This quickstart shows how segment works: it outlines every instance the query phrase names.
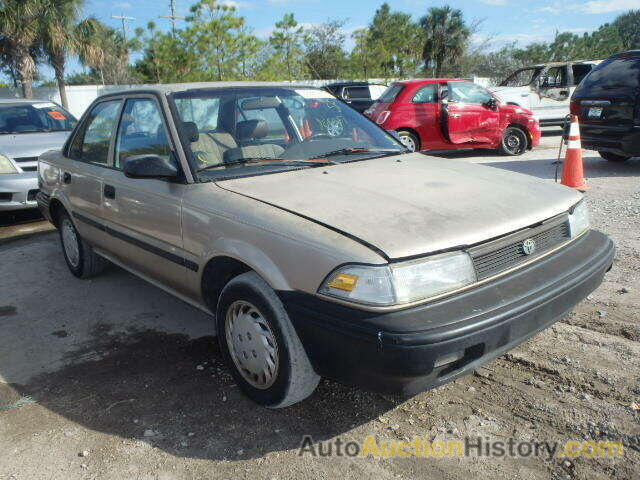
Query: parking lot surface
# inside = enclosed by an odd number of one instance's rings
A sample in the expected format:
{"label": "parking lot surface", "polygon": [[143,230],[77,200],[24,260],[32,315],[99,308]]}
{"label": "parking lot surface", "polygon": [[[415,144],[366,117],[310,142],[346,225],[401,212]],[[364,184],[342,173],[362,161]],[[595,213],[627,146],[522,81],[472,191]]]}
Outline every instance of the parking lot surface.
{"label": "parking lot surface", "polygon": [[[76,279],[67,271],[55,231],[0,244],[0,479],[77,479],[349,478],[404,479],[423,478],[560,479],[637,479],[640,462],[640,207],[640,158],[621,164],[605,162],[591,152],[584,152],[593,226],[611,235],[618,249],[614,266],[602,286],[556,325],[474,373],[440,389],[424,392],[408,400],[371,394],[324,379],[312,398],[284,410],[263,410],[242,396],[222,363],[211,333],[212,318],[114,266],[90,282]],[[336,439],[363,441],[368,434],[383,440],[491,438],[546,441],[615,440],[625,445],[621,458],[502,457],[388,458],[298,455],[303,435],[312,435],[314,442]],[[554,181],[557,138],[543,148],[514,159],[488,153],[454,152],[441,155],[454,161],[480,163]]]}

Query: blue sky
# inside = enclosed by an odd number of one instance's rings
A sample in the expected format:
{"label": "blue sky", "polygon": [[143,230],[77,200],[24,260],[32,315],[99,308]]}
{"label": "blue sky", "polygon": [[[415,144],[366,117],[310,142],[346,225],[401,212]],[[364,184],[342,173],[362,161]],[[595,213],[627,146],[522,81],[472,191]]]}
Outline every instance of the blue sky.
{"label": "blue sky", "polygon": [[[556,30],[580,33],[592,30],[626,10],[640,7],[640,0],[460,0],[440,1],[418,0],[394,0],[388,2],[393,9],[412,14],[416,19],[423,15],[430,7],[448,4],[463,11],[467,20],[484,19],[479,37],[492,36],[494,48],[514,40],[523,45],[536,41],[552,40]],[[247,23],[259,37],[267,38],[277,20],[286,13],[293,12],[298,21],[304,24],[312,24],[331,19],[342,19],[346,21],[345,28],[347,34],[369,23],[375,11],[384,2],[376,0],[221,0],[221,2],[236,6],[239,13],[246,18]],[[129,23],[129,32],[153,19],[160,28],[169,29],[169,20],[159,19],[159,15],[169,13],[169,0],[86,0],[84,15],[93,15],[111,26],[120,27],[120,22],[110,16],[123,14],[137,19]],[[193,0],[176,0],[177,15],[186,15]],[[80,67],[74,61],[70,69],[76,72]],[[51,75],[43,68],[42,72],[46,77]]]}

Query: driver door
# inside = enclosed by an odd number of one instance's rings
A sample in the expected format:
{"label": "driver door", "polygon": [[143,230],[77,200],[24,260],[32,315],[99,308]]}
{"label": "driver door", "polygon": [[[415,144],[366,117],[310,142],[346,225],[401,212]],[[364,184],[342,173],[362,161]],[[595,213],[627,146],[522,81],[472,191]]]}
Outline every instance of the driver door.
{"label": "driver door", "polygon": [[469,82],[449,82],[447,86],[447,94],[443,100],[442,108],[446,123],[446,129],[450,142],[454,144],[474,144],[491,143],[499,133],[499,109],[493,109],[488,103],[495,98],[487,90],[480,86]]}
{"label": "driver door", "polygon": [[543,117],[552,118],[562,118],[567,112],[571,92],[569,82],[569,74],[567,65],[562,65],[549,68],[539,78],[539,85],[538,89],[539,103],[537,107],[538,111]]}

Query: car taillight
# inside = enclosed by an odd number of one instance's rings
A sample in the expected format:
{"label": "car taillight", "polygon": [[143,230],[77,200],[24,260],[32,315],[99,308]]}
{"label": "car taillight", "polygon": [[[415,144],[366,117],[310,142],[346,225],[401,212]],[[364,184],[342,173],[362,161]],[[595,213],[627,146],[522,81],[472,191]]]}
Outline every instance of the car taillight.
{"label": "car taillight", "polygon": [[376,123],[380,125],[384,124],[390,116],[391,112],[387,110],[385,110],[379,114],[376,120]]}
{"label": "car taillight", "polygon": [[580,115],[580,109],[581,111],[580,102],[578,101],[572,101],[570,104],[570,113],[573,115]]}

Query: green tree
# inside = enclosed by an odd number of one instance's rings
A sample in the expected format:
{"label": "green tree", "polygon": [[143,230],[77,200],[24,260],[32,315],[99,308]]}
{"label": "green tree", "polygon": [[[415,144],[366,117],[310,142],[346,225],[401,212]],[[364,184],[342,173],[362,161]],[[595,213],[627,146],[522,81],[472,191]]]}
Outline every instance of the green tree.
{"label": "green tree", "polygon": [[340,78],[346,64],[346,53],[343,48],[345,40],[345,36],[342,30],[345,21],[333,20],[312,27],[306,31],[305,42],[305,64],[309,71],[312,78],[319,79],[333,79]]}
{"label": "green tree", "polygon": [[471,34],[470,30],[466,24],[461,10],[453,9],[448,6],[430,8],[427,14],[420,19],[420,25],[424,32],[424,44],[422,57],[426,65],[431,68],[435,77],[440,77],[445,69],[455,64],[457,60],[463,56],[467,48]]}
{"label": "green tree", "polygon": [[10,59],[11,67],[15,70],[24,98],[33,98],[32,84],[36,73],[36,59],[34,53],[38,39],[40,23],[41,5],[38,0],[4,0],[0,5],[0,31],[2,36],[4,49]]}
{"label": "green tree", "polygon": [[285,66],[287,74],[288,80],[301,77],[303,69],[304,53],[302,46],[304,38],[304,32],[302,28],[295,19],[294,15],[290,13],[284,15],[282,19],[275,24],[275,28],[270,37],[269,41],[280,61]]}
{"label": "green tree", "polygon": [[80,8],[85,0],[48,0],[43,3],[43,8],[40,17],[40,41],[48,62],[53,68],[63,107],[68,108],[68,101],[65,86],[65,69],[69,53],[76,51],[76,38],[74,34],[74,25],[77,20]]}

